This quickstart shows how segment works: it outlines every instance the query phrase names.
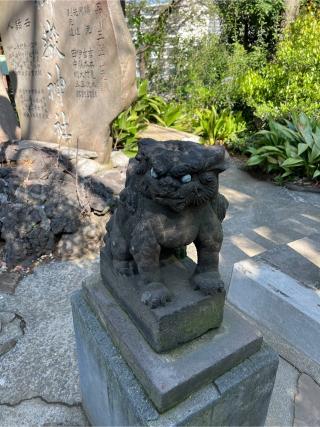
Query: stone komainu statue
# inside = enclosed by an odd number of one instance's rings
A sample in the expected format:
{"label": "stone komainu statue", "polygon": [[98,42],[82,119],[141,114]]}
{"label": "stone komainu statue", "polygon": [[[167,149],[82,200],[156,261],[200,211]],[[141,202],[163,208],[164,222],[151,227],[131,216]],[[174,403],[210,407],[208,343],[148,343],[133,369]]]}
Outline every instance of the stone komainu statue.
{"label": "stone komainu statue", "polygon": [[228,205],[226,198],[218,192],[218,175],[226,168],[225,150],[222,146],[206,147],[192,142],[180,141],[170,141],[160,142],[149,139],[140,140],[138,154],[129,164],[125,188],[121,193],[119,204],[107,225],[107,233],[105,237],[105,246],[102,250],[101,257],[111,256],[114,270],[123,275],[139,274],[140,282],[142,287],[141,300],[153,309],[170,301],[170,290],[161,282],[160,259],[171,254],[176,254],[187,245],[194,242],[198,252],[198,263],[191,280],[191,285],[206,294],[211,295],[223,291],[224,287],[218,271],[219,253],[222,243],[223,235],[221,223],[225,216]]}

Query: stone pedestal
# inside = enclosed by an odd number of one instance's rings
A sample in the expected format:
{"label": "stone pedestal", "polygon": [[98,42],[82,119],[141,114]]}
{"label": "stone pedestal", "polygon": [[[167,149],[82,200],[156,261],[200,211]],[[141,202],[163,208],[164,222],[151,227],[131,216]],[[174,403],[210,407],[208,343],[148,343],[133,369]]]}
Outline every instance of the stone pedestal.
{"label": "stone pedestal", "polygon": [[267,412],[278,363],[277,355],[268,347],[262,344],[262,337],[242,318],[231,309],[226,307],[223,324],[218,330],[212,330],[172,351],[159,354],[153,350],[133,323],[104,286],[98,273],[84,284],[84,289],[72,296],[72,303],[80,373],[83,407],[92,425],[144,425],[148,426],[179,425],[204,425],[208,426],[223,425],[263,425]]}

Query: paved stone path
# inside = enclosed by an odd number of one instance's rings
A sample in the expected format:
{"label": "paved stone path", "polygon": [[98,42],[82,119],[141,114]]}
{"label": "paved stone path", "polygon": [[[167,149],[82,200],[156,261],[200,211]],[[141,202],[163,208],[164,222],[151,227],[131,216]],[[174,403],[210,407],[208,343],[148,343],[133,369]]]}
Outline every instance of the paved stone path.
{"label": "paved stone path", "polygon": [[[3,354],[0,358],[0,425],[4,427],[27,425],[39,426],[52,425],[76,425],[85,426],[87,422],[81,408],[70,301],[70,296],[73,291],[79,288],[81,279],[90,274],[93,263],[85,260],[78,263],[66,262],[55,262],[37,268],[35,272],[18,284],[14,294],[8,294],[0,291],[0,351],[2,344],[11,343],[7,348],[2,347]],[[259,181],[233,166],[221,176],[221,190],[230,200],[230,208],[224,224],[225,238],[221,255],[221,271],[227,286],[230,280],[233,264],[249,256],[253,256],[273,247],[301,239],[320,231],[320,196],[316,194],[293,192],[263,181]],[[319,413],[320,387],[312,378],[300,372],[286,361],[281,359],[273,396],[266,425],[314,426]],[[189,252],[194,258],[194,248],[190,247]]]}

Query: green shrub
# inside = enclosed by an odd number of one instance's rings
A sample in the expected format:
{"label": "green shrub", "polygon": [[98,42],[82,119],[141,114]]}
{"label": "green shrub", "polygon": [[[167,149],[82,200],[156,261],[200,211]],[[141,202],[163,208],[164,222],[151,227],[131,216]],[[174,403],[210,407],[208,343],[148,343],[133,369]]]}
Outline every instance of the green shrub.
{"label": "green shrub", "polygon": [[234,141],[237,135],[246,129],[246,125],[242,118],[241,113],[233,114],[228,110],[223,110],[219,112],[213,107],[209,109],[196,110],[195,115],[193,119],[192,126],[194,133],[201,136],[202,142],[210,145],[228,143]]}
{"label": "green shrub", "polygon": [[203,38],[197,47],[190,47],[186,56],[182,58],[178,53],[176,56],[180,62],[176,64],[176,70],[169,79],[158,83],[156,90],[175,100],[179,103],[186,103],[189,110],[200,108],[209,108],[213,105],[220,109],[231,108],[241,109],[238,87],[238,81],[251,69],[260,69],[266,62],[266,53],[264,49],[258,47],[248,52],[238,43],[228,47],[224,44],[214,35]]}
{"label": "green shrub", "polygon": [[292,113],[304,112],[310,116],[320,117],[320,24],[319,15],[313,11],[301,16],[285,30],[283,40],[279,43],[274,60],[260,70],[254,69],[248,71],[244,77],[239,79],[239,93],[247,104],[255,110],[255,114],[262,119],[288,117]]}
{"label": "green shrub", "polygon": [[316,180],[320,179],[320,123],[313,119],[309,119],[303,112],[298,115],[293,115],[292,120],[285,120],[284,124],[271,120],[269,123],[269,130],[263,130],[255,134],[250,141],[252,145],[248,150],[251,155],[247,163],[248,166],[259,166],[270,173],[280,174],[281,179],[287,179],[295,177],[304,177]]}

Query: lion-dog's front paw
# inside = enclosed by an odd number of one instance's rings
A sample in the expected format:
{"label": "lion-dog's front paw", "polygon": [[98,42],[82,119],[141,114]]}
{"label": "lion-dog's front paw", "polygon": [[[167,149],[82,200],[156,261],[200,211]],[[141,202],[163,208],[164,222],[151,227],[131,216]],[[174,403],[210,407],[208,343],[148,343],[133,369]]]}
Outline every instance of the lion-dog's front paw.
{"label": "lion-dog's front paw", "polygon": [[207,272],[197,273],[192,277],[191,282],[195,290],[200,290],[206,295],[213,295],[217,293],[220,293],[224,291],[224,283],[221,278],[219,273],[216,271],[209,271]]}
{"label": "lion-dog's front paw", "polygon": [[141,297],[141,301],[148,306],[153,309],[164,305],[171,300],[171,296],[168,290],[165,285],[160,282],[152,282],[145,286],[145,290],[143,292]]}

